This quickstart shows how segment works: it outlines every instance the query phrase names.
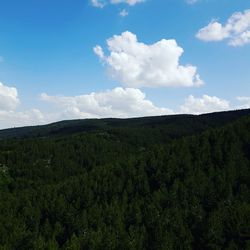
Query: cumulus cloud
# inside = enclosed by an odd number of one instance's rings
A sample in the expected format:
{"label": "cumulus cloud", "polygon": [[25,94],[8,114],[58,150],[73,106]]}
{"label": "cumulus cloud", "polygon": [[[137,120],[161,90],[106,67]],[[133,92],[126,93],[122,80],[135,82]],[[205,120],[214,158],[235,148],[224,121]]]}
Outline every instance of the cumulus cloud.
{"label": "cumulus cloud", "polygon": [[203,84],[203,82],[197,72],[197,67],[190,65],[181,65],[179,61],[184,51],[182,48],[177,45],[176,41],[172,39],[170,40],[163,39],[153,44],[149,45],[139,42],[136,35],[128,31],[126,31],[120,35],[116,35],[107,40],[108,49],[110,53],[108,56],[105,56],[103,49],[98,45],[94,48],[94,52],[103,60],[108,67],[109,74],[114,79],[120,81],[123,85],[136,88],[143,87],[188,87],[199,86]]}
{"label": "cumulus cloud", "polygon": [[93,7],[102,8],[106,5],[109,4],[119,4],[124,3],[129,5],[130,6],[134,6],[135,4],[144,2],[146,0],[91,0],[91,3]]}
{"label": "cumulus cloud", "polygon": [[[13,106],[5,106],[5,109],[0,109],[0,129],[12,127],[28,126],[33,125],[39,125],[67,119],[103,118],[111,117],[124,118],[132,117],[153,116],[185,113],[186,114],[199,114],[232,109],[230,105],[229,101],[213,96],[204,95],[199,98],[190,95],[180,107],[177,112],[165,107],[158,107],[151,101],[147,99],[145,93],[138,89],[132,88],[124,88],[118,87],[113,89],[100,92],[93,92],[89,94],[74,96],[53,96],[46,94],[41,94],[41,100],[49,104],[50,108],[50,112],[43,112],[34,108],[28,110],[18,111],[15,105]],[[241,104],[233,108],[236,109],[250,108],[250,97],[238,97],[237,99]],[[4,86],[4,87],[12,89],[10,87]]]}
{"label": "cumulus cloud", "polygon": [[17,127],[27,126],[44,124],[50,121],[40,110],[36,109],[29,109],[31,110],[23,111],[17,111],[13,110],[9,111],[1,111],[0,109],[0,129],[8,128]]}
{"label": "cumulus cloud", "polygon": [[200,98],[196,98],[192,95],[190,95],[185,101],[183,106],[182,104],[180,111],[182,112],[180,113],[199,114],[213,112],[218,111],[222,111],[229,110],[230,108],[230,104],[227,100],[221,99],[215,96],[212,96],[204,95]]}
{"label": "cumulus cloud", "polygon": [[241,46],[250,43],[250,9],[249,9],[242,12],[237,12],[232,15],[227,21],[224,25],[217,21],[213,20],[206,26],[204,28],[200,29],[196,35],[197,38],[204,41],[221,41],[226,39],[228,40],[228,44],[232,46]]}
{"label": "cumulus cloud", "polygon": [[12,87],[10,87],[3,85],[0,81],[0,111],[8,110],[12,110],[16,108],[19,104],[18,94],[16,88]]}
{"label": "cumulus cloud", "polygon": [[[132,88],[125,88],[119,87],[101,92],[93,92],[89,94],[74,96],[53,96],[46,94],[41,94],[41,100],[49,104],[50,104],[50,112],[43,112],[35,108],[21,111],[16,108],[21,103],[18,98],[18,91],[14,88],[0,84],[0,101],[5,100],[5,102],[0,102],[0,129],[15,127],[35,125],[39,125],[67,119],[103,118],[112,117],[123,118],[149,116],[176,114],[182,113],[189,114],[199,114],[232,109],[228,101],[215,96],[202,95],[202,97],[198,98],[191,95],[185,99],[184,104],[180,106],[179,111],[174,111],[171,109],[164,107],[158,107],[151,101],[147,99],[145,94],[140,89]],[[239,104],[233,108],[238,109],[250,108],[250,97],[237,97]]]}
{"label": "cumulus cloud", "polygon": [[241,103],[238,108],[241,109],[246,109],[250,108],[250,97],[237,97],[237,100]]}
{"label": "cumulus cloud", "polygon": [[222,24],[217,22],[218,21],[212,21],[205,27],[200,30],[199,31],[196,36],[201,40],[208,41],[220,41],[230,36],[230,33],[228,29],[225,29]]}
{"label": "cumulus cloud", "polygon": [[1,83],[0,84],[0,129],[11,127],[23,126],[28,125],[35,125],[44,123],[50,120],[46,119],[46,115],[42,114],[39,110],[35,109],[31,109],[26,111],[17,111],[18,107],[21,103],[18,97],[18,92],[16,88],[7,86]]}
{"label": "cumulus cloud", "polygon": [[113,89],[102,92],[95,93],[95,92],[89,94],[76,96],[50,96],[46,94],[42,94],[41,97],[42,100],[55,105],[61,112],[61,117],[69,119],[76,118],[91,118],[114,117],[118,117],[122,118],[127,117],[148,116],[155,115],[161,115],[172,114],[173,112],[172,110],[165,108],[161,108],[154,105],[151,101],[147,100],[145,94],[138,89],[117,87]]}

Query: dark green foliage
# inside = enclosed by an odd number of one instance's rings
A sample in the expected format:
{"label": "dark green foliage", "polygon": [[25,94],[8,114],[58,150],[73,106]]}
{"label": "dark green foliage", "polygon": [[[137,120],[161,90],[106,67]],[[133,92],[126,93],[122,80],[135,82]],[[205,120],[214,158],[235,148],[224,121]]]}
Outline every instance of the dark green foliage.
{"label": "dark green foliage", "polygon": [[242,116],[230,112],[230,120],[227,113],[217,114],[214,122],[215,114],[202,117],[206,125],[198,128],[197,124],[201,124],[201,118],[195,118],[168,123],[166,117],[155,124],[152,118],[135,119],[137,127],[127,119],[122,122],[112,120],[113,126],[61,136],[52,136],[2,140],[0,146],[0,250],[46,249],[123,250],[130,249],[138,250],[195,249],[199,250],[228,249],[250,249],[250,116],[245,116],[233,122],[226,123]]}

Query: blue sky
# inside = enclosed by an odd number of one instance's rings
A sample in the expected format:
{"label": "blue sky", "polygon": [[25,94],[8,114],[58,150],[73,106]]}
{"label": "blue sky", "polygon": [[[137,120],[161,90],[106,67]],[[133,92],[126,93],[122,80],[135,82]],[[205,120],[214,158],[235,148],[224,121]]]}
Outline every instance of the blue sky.
{"label": "blue sky", "polygon": [[[0,128],[47,123],[63,119],[98,117],[126,117],[180,113],[202,113],[230,109],[250,107],[250,75],[249,71],[250,59],[250,2],[245,0],[199,0],[191,4],[184,0],[147,0],[140,2],[125,0],[114,3],[110,0],[105,1],[105,6],[95,8],[94,0],[52,0],[1,0],[0,5]],[[93,52],[97,45],[103,55]],[[107,38],[111,42],[112,49],[107,47]],[[137,48],[139,52],[134,53],[132,48]],[[200,82],[194,79],[199,75]],[[123,11],[127,16],[119,15]]]}

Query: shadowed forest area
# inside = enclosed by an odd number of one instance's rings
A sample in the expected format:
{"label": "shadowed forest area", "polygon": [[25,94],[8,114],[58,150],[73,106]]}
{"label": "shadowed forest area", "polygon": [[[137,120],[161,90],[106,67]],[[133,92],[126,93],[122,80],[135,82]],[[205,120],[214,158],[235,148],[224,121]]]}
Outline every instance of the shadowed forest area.
{"label": "shadowed forest area", "polygon": [[167,250],[189,250],[250,249],[250,109],[197,116],[187,115],[137,118],[133,119],[110,119],[66,121],[49,125],[5,130],[0,131],[0,250],[48,249],[125,250]]}

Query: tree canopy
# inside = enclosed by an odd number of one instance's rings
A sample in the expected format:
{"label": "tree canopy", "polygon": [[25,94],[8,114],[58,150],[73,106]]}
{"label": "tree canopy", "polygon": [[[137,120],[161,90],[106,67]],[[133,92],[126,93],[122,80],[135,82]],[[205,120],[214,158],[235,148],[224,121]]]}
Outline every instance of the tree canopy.
{"label": "tree canopy", "polygon": [[[141,120],[138,126],[130,126],[130,122],[125,126],[111,126],[65,134],[2,139],[0,146],[0,249],[6,250],[13,249],[19,250],[34,249],[84,249],[88,250],[119,249],[149,250],[184,249],[250,249],[250,116],[248,115],[217,123],[214,127],[214,120],[199,129],[196,120],[182,120],[182,124],[173,122],[170,124],[163,121],[159,124],[142,125],[146,122]],[[196,129],[186,130],[188,121],[192,125]],[[224,121],[222,116],[219,120]]]}

